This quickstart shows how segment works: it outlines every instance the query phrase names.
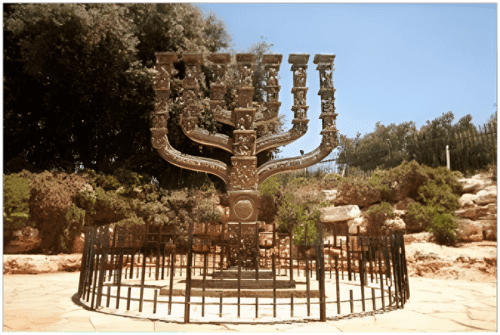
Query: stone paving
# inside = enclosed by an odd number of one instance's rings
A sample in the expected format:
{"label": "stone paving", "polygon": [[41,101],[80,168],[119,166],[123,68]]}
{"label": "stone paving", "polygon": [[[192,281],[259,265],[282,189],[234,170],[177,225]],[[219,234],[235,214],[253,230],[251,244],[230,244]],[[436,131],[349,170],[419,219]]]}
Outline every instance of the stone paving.
{"label": "stone paving", "polygon": [[79,274],[65,272],[33,275],[4,275],[3,300],[4,322],[3,331],[132,331],[151,332],[155,331],[184,332],[219,332],[232,331],[265,332],[283,331],[290,332],[377,332],[385,331],[398,332],[425,331],[441,332],[450,331],[497,331],[497,305],[496,282],[482,283],[453,280],[429,279],[418,277],[410,277],[411,298],[404,308],[386,313],[336,321],[281,324],[237,324],[235,320],[231,322],[205,324],[197,323],[186,324],[159,320],[142,319],[132,316],[122,316],[110,315],[86,309],[80,305],[76,298]]}

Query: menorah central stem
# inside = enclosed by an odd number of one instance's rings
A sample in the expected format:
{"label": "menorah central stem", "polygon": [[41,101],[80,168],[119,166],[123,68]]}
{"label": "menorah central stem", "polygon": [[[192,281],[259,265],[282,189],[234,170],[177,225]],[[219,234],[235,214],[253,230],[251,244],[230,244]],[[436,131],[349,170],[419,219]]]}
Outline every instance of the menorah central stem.
{"label": "menorah central stem", "polygon": [[[256,56],[252,54],[237,54],[233,64],[229,54],[214,54],[208,55],[209,66],[214,75],[214,79],[210,84],[210,108],[216,120],[234,127],[231,137],[221,134],[211,134],[197,125],[202,111],[202,91],[200,87],[203,80],[205,57],[200,54],[192,54],[156,53],[158,74],[153,86],[157,94],[153,122],[153,145],[166,160],[175,165],[192,170],[211,173],[220,177],[227,183],[230,207],[230,222],[255,222],[258,218],[259,196],[258,185],[273,174],[302,168],[315,164],[328,155],[338,143],[335,122],[334,92],[332,76],[334,55],[316,55],[314,61],[320,73],[320,91],[322,112],[320,117],[323,121],[322,139],[321,146],[305,156],[269,162],[257,168],[257,153],[291,143],[306,133],[308,125],[306,99],[307,89],[306,85],[308,54],[290,54],[288,61],[292,66],[294,103],[292,109],[294,116],[292,129],[285,133],[257,135],[257,128],[277,120],[280,106],[279,97],[280,88],[277,76],[282,60],[282,55],[263,55],[262,60],[266,78],[266,101],[262,103],[254,102],[252,98],[254,94],[253,80],[256,63]],[[182,102],[184,110],[181,116],[181,126],[186,136],[197,143],[226,150],[232,154],[230,166],[212,159],[200,158],[181,154],[170,145],[167,135],[167,123],[169,118],[170,92],[170,84],[175,78],[182,79]],[[227,85],[227,66],[234,66],[237,74],[235,105],[227,105],[226,96],[232,88]],[[181,78],[174,65],[184,63],[185,76]]]}

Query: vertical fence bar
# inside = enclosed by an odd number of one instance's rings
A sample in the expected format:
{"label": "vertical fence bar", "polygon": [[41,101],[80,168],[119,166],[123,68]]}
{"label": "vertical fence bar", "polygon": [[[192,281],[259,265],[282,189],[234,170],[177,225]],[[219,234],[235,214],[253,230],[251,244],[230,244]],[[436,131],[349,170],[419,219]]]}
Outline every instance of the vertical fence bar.
{"label": "vertical fence bar", "polygon": [[350,311],[352,314],[354,310],[353,295],[353,290],[349,290],[350,300]]}
{"label": "vertical fence bar", "polygon": [[275,257],[276,259],[274,252],[272,255],[272,265],[273,283],[273,317],[276,318],[276,276]]}
{"label": "vertical fence bar", "polygon": [[117,276],[118,274],[117,281],[117,286],[116,309],[118,309],[119,308],[121,289],[122,274],[123,258],[123,252],[120,252],[119,256],[118,265],[118,271]]}
{"label": "vertical fence bar", "polygon": [[204,268],[202,286],[202,317],[204,317],[205,313],[205,303],[206,285],[206,281],[207,267],[207,263],[208,255],[206,254],[204,254]]}
{"label": "vertical fence bar", "polygon": [[291,310],[290,308],[291,317],[294,317],[294,299],[293,292],[291,292],[290,295],[290,302]]}
{"label": "vertical fence bar", "polygon": [[109,308],[110,302],[111,290],[111,286],[109,285],[106,287],[108,288],[107,291],[107,296],[106,307]]}
{"label": "vertical fence bar", "polygon": [[128,288],[127,301],[127,305],[126,310],[128,311],[130,310],[131,298],[131,293],[132,287],[129,286]]}
{"label": "vertical fence bar", "polygon": [[365,312],[365,290],[364,292],[365,286],[365,277],[363,272],[364,268],[364,260],[363,255],[361,252],[361,256],[358,260],[358,267],[360,279],[361,286],[360,284],[361,292],[361,297],[362,307],[362,311]]}
{"label": "vertical fence bar", "polygon": [[342,246],[343,240],[340,240],[340,252],[341,266],[341,270],[342,280],[344,280],[344,263],[343,250]]}
{"label": "vertical fence bar", "polygon": [[130,268],[129,279],[132,279],[133,277],[134,268],[135,258],[135,253],[132,253],[131,258]]}
{"label": "vertical fence bar", "polygon": [[351,264],[350,245],[350,237],[348,229],[347,228],[346,244],[347,260],[347,264],[348,280],[351,281],[352,279],[351,268]]}
{"label": "vertical fence bar", "polygon": [[372,286],[371,290],[372,300],[372,305],[373,311],[376,311],[376,307],[375,294],[375,290]]}
{"label": "vertical fence bar", "polygon": [[160,253],[161,241],[162,225],[159,225],[158,227],[157,248],[156,259],[155,276],[155,280],[159,280],[159,276],[160,268],[159,269],[160,261]]}
{"label": "vertical fence bar", "polygon": [[373,251],[372,242],[371,238],[369,238],[368,255],[369,260],[370,276],[371,283],[373,283]]}
{"label": "vertical fence bar", "polygon": [[382,256],[383,255],[379,254],[379,269],[380,281],[381,299],[382,308],[385,312],[385,305],[384,294],[385,296],[384,288],[383,271],[382,272],[381,260]]}
{"label": "vertical fence bar", "polygon": [[410,297],[409,281],[408,274],[406,258],[405,250],[404,237],[402,237],[402,260],[404,263],[404,268],[405,280],[407,295],[407,299],[411,298]]}
{"label": "vertical fence bar", "polygon": [[258,318],[258,304],[259,306],[258,301],[258,297],[256,297],[255,300],[255,310],[256,318]]}
{"label": "vertical fence bar", "polygon": [[[147,244],[145,244],[143,248],[142,267],[141,285],[140,290],[139,313],[140,312],[142,312],[143,306],[144,291],[146,272],[146,252]],[[146,226],[146,231],[148,230]]]}
{"label": "vertical fence bar", "polygon": [[256,265],[256,281],[260,280],[259,279],[259,275],[260,257],[259,236],[259,222],[256,222],[255,228],[256,228],[255,236],[256,242],[256,261],[255,259]]}
{"label": "vertical fence bar", "polygon": [[157,310],[157,302],[158,290],[155,289],[154,292],[154,297],[153,310],[153,314],[156,314]]}
{"label": "vertical fence bar", "polygon": [[87,267],[87,257],[89,241],[89,235],[90,231],[87,227],[85,234],[84,245],[83,247],[82,258],[80,269],[79,283],[78,290],[78,297],[81,298],[83,290],[84,279],[87,271],[86,265]]}
{"label": "vertical fence bar", "polygon": [[399,288],[398,274],[396,262],[396,248],[394,240],[394,236],[392,235],[390,239],[391,239],[391,251],[393,271],[394,281],[394,286],[396,303],[396,307],[399,308],[400,301],[399,296],[400,295]]}
{"label": "vertical fence bar", "polygon": [[392,306],[392,297],[391,286],[388,286],[389,302],[389,306]]}
{"label": "vertical fence bar", "polygon": [[216,255],[217,247],[217,246],[215,246],[215,249],[213,255],[212,271],[212,275],[215,271]]}
{"label": "vertical fence bar", "polygon": [[335,259],[335,274],[336,288],[336,292],[337,310],[337,314],[339,315],[341,314],[340,299],[340,285],[339,280],[338,261],[338,255]]}
{"label": "vertical fence bar", "polygon": [[174,248],[171,254],[170,274],[169,287],[169,294],[168,311],[168,315],[171,315],[172,303],[173,283],[174,278],[175,274],[175,269],[176,255],[175,248]]}
{"label": "vertical fence bar", "polygon": [[95,264],[94,277],[92,289],[91,307],[92,311],[94,309],[94,305],[95,299],[98,274],[99,264],[99,253],[96,253]]}
{"label": "vertical fence bar", "polygon": [[309,267],[308,256],[306,252],[305,257],[305,267],[306,281],[307,307],[307,316],[310,316],[310,286]]}
{"label": "vertical fence bar", "polygon": [[181,260],[180,270],[181,272],[179,276],[183,277],[182,276],[182,266],[184,262],[183,263],[184,257],[184,255],[182,254],[178,255],[180,256]]}
{"label": "vertical fence bar", "polygon": [[189,222],[188,235],[188,250],[186,266],[186,277],[185,300],[184,323],[189,323],[190,317],[190,311],[191,289],[191,281],[192,271],[191,267],[193,259],[193,232],[194,224],[192,220]]}
{"label": "vertical fence bar", "polygon": [[391,265],[390,260],[388,247],[389,239],[386,235],[383,240],[384,240],[385,261],[386,273],[386,285],[389,285],[389,279],[392,287],[392,282]]}
{"label": "vertical fence bar", "polygon": [[161,279],[164,280],[165,278],[165,267],[166,249],[166,242],[161,244],[162,246],[162,270]]}
{"label": "vertical fence bar", "polygon": [[223,295],[221,291],[219,294],[220,301],[219,299],[219,316],[221,319],[222,315],[223,301]]}
{"label": "vertical fence bar", "polygon": [[[116,247],[117,232],[116,225],[113,230],[112,249],[111,254],[110,252],[111,260],[111,264],[116,264],[112,261],[115,259],[116,253],[115,251]],[[111,266],[109,270],[108,281],[110,281],[114,269],[116,272],[116,268],[115,266]]]}
{"label": "vertical fence bar", "polygon": [[106,269],[107,253],[105,250],[101,255],[101,261],[99,275],[98,290],[96,307],[98,308],[101,306],[102,298],[102,294],[104,281]]}
{"label": "vertical fence bar", "polygon": [[323,227],[321,222],[317,222],[318,228],[319,240],[319,244],[317,248],[317,269],[318,267],[317,275],[317,279],[319,282],[319,289],[320,317],[320,321],[325,322],[326,320],[326,304],[325,281],[325,267],[324,258],[323,231]]}
{"label": "vertical fence bar", "polygon": [[[128,267],[126,267],[125,270],[125,278],[127,278],[128,272]],[[127,265],[130,261],[130,255],[127,255]]]}
{"label": "vertical fence bar", "polygon": [[89,258],[90,262],[89,267],[87,273],[88,273],[86,283],[87,287],[86,292],[87,290],[86,302],[89,302],[91,287],[93,276],[95,264],[95,252],[96,252],[95,248],[96,240],[95,242],[96,232],[97,228],[95,228],[91,230],[91,238],[90,243]]}

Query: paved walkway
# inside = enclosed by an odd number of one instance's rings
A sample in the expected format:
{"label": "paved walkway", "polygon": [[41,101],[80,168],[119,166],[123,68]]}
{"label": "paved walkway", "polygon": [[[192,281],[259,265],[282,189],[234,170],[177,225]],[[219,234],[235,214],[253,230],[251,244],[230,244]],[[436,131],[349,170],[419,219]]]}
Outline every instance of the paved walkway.
{"label": "paved walkway", "polygon": [[277,331],[300,332],[372,332],[389,331],[393,332],[428,331],[438,332],[453,331],[497,331],[497,308],[496,283],[479,283],[464,281],[430,279],[410,277],[410,285],[411,297],[404,309],[376,315],[337,321],[284,324],[265,324],[256,325],[227,323],[217,324],[184,324],[122,316],[116,316],[87,310],[80,306],[74,298],[77,288],[79,273],[52,273],[33,275],[5,275],[3,295],[4,331],[138,331],[201,332],[212,331],[216,332],[233,331],[272,332]]}

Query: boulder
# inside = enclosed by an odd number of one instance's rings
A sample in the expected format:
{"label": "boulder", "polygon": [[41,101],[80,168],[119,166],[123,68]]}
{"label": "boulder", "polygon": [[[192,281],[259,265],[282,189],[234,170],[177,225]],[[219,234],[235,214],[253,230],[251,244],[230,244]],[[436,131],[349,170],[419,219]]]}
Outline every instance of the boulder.
{"label": "boulder", "polygon": [[332,201],[336,200],[338,192],[338,190],[322,190],[322,192],[324,195],[326,200],[328,201]]}
{"label": "boulder", "polygon": [[458,200],[461,207],[464,208],[472,207],[475,205],[474,200],[475,200],[477,196],[474,194],[469,193],[465,193]]}
{"label": "boulder", "polygon": [[478,220],[495,220],[495,222],[497,218],[497,214],[492,214],[490,213],[484,216],[478,217],[477,221]]}
{"label": "boulder", "polygon": [[356,218],[361,215],[361,211],[357,205],[347,205],[345,206],[337,206],[339,207],[332,206],[321,208],[321,222],[335,222],[348,220]]}
{"label": "boulder", "polygon": [[405,234],[404,237],[405,245],[408,244],[415,242],[417,243],[421,243],[432,242],[434,239],[434,235],[433,237],[432,233],[426,232],[420,232],[422,233],[409,234]]}
{"label": "boulder", "polygon": [[393,219],[389,219],[385,221],[383,228],[391,232],[398,231],[406,229],[406,225],[404,221],[400,218],[397,218]]}
{"label": "boulder", "polygon": [[497,237],[497,221],[495,220],[477,220],[479,221],[475,221],[482,226],[484,240],[491,240],[496,241]]}
{"label": "boulder", "polygon": [[495,213],[496,215],[497,211],[497,204],[495,203],[491,203],[485,206],[487,206],[489,210],[489,213]]}
{"label": "boulder", "polygon": [[404,216],[405,214],[406,216],[407,210],[403,210],[393,209],[393,213],[399,218]]}
{"label": "boulder", "polygon": [[480,217],[485,215],[488,214],[489,208],[486,206],[479,206],[475,205],[475,207],[464,208],[459,210],[455,211],[455,215],[460,217],[463,218],[467,218],[472,220],[476,220]]}
{"label": "boulder", "polygon": [[494,230],[483,230],[483,238],[484,240],[493,241],[497,241],[497,231],[496,229]]}
{"label": "boulder", "polygon": [[394,209],[399,210],[407,211],[409,205],[415,202],[412,198],[406,198],[398,202],[394,205]]}
{"label": "boulder", "polygon": [[491,185],[492,185],[492,181],[490,179],[486,179],[482,176],[480,175],[476,175],[471,178],[466,178],[457,180],[462,184],[463,189],[462,190],[463,193],[472,193],[474,194],[487,187]]}
{"label": "boulder", "polygon": [[368,225],[367,219],[366,221],[364,217],[358,217],[347,221],[348,228],[349,230],[349,234],[354,235],[352,234],[357,234],[358,230],[358,226],[361,234],[365,234],[367,231],[367,223]]}
{"label": "boulder", "polygon": [[476,194],[475,203],[479,205],[484,205],[492,203],[496,203],[497,199],[497,191],[496,186],[490,186],[480,191]]}
{"label": "boulder", "polygon": [[458,221],[457,236],[459,240],[466,242],[479,242],[483,240],[483,232],[482,225],[478,222],[467,219],[459,219]]}
{"label": "boulder", "polygon": [[375,188],[370,186],[362,187],[354,186],[347,183],[343,183],[340,187],[337,194],[334,204],[338,206],[352,205],[356,205],[360,207],[360,208],[364,208],[381,201],[381,191]]}

